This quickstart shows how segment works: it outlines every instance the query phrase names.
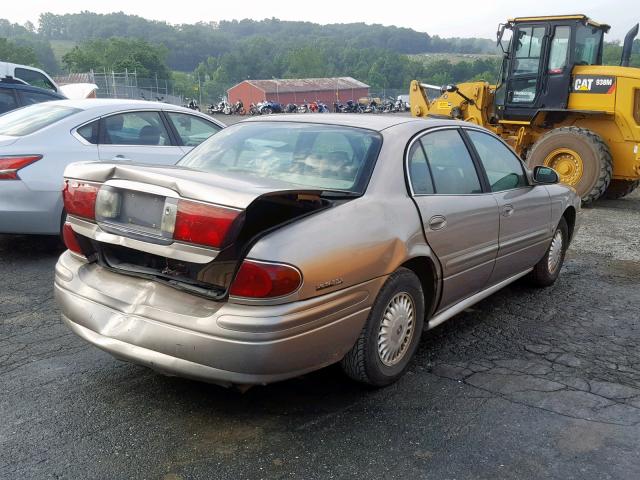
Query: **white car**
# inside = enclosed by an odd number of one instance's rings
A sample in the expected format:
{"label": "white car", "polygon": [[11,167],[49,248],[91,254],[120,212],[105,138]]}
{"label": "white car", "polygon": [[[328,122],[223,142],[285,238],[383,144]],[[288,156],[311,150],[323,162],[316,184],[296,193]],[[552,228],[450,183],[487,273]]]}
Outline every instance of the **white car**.
{"label": "white car", "polygon": [[104,99],[62,100],[32,105],[0,115],[0,233],[33,234],[59,234],[64,215],[61,192],[63,187],[63,171],[68,164],[79,161],[112,161],[173,165],[195,146],[223,128],[223,124],[206,115],[181,107],[158,102]]}

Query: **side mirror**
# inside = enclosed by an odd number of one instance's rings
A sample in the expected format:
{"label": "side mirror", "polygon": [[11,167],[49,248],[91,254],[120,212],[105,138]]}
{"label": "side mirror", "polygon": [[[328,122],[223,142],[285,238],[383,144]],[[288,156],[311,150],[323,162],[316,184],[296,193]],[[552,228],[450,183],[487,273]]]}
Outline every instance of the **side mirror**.
{"label": "side mirror", "polygon": [[536,166],[533,170],[533,178],[536,183],[543,184],[555,184],[559,182],[559,176],[555,170],[549,167],[543,166]]}

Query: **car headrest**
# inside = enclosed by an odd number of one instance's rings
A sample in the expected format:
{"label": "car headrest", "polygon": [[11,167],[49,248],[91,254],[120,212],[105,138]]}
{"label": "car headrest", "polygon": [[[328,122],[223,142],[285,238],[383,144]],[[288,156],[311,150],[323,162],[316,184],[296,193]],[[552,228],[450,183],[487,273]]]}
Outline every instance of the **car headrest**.
{"label": "car headrest", "polygon": [[146,125],[140,130],[139,137],[139,142],[144,145],[158,145],[160,140],[160,128],[150,125]]}

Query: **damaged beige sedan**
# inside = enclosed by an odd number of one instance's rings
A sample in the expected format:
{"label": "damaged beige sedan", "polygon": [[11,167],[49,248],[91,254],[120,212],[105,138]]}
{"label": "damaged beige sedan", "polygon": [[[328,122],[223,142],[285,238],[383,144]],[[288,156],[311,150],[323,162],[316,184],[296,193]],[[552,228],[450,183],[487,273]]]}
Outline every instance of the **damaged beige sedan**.
{"label": "damaged beige sedan", "polygon": [[67,167],[64,194],[67,221],[63,229],[67,249],[56,265],[55,294],[65,323],[80,337],[119,358],[163,372],[225,385],[263,384],[293,377],[339,362],[352,379],[380,387],[399,379],[407,369],[423,333],[524,275],[536,286],[550,286],[558,276],[579,215],[580,200],[573,190],[557,183],[555,171],[541,166],[531,173],[505,143],[486,131],[466,123],[397,117],[335,115],[264,117],[245,121],[225,129],[189,153],[175,167],[105,163],[79,163]]}

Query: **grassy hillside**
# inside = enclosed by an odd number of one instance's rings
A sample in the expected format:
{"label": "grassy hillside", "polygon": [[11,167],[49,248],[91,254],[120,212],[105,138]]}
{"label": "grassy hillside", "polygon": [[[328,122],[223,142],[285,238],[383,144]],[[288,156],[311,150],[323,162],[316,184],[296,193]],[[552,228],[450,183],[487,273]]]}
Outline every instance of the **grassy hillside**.
{"label": "grassy hillside", "polygon": [[67,53],[73,49],[73,47],[77,45],[77,42],[70,40],[50,40],[49,42],[53,51],[55,57],[58,62],[62,65],[62,57]]}

